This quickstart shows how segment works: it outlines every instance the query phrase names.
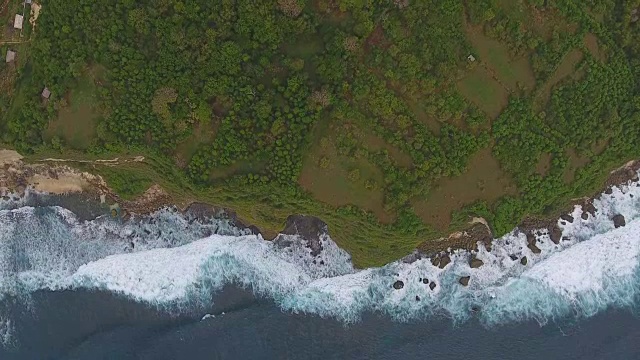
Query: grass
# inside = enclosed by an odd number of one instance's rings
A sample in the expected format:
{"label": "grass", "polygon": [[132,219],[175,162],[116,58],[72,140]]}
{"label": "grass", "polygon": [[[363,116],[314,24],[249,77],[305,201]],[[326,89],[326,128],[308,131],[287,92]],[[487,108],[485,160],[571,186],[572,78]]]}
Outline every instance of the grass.
{"label": "grass", "polygon": [[64,140],[67,145],[74,149],[86,149],[90,146],[92,141],[96,134],[96,128],[99,116],[97,108],[98,103],[97,90],[95,83],[100,72],[89,69],[78,79],[75,85],[71,90],[66,98],[68,104],[59,110],[57,119],[50,123],[44,134],[45,140],[50,141],[55,135]]}
{"label": "grass", "polygon": [[576,67],[584,57],[583,52],[577,49],[573,49],[565,55],[553,74],[537,91],[534,100],[534,107],[537,111],[543,109],[550,99],[553,88],[555,86],[563,80],[576,72]]}
{"label": "grass", "polygon": [[478,200],[482,200],[491,203],[506,195],[512,195],[517,194],[516,188],[507,174],[502,171],[497,161],[493,156],[490,148],[484,148],[473,155],[464,173],[455,177],[440,179],[433,188],[430,194],[422,199],[413,199],[412,204],[419,217],[426,223],[440,231],[447,231],[450,227],[453,213]]}
{"label": "grass", "polygon": [[[336,207],[352,204],[374,213],[378,220],[384,223],[389,223],[393,221],[393,216],[385,211],[383,205],[384,194],[382,190],[383,178],[381,170],[364,158],[352,158],[340,155],[330,141],[322,141],[320,146],[316,147],[306,159],[298,183],[315,198],[323,202]],[[374,185],[367,188],[366,181]]]}
{"label": "grass", "polygon": [[482,28],[478,27],[467,26],[467,37],[475,49],[476,57],[489,71],[493,75],[511,91],[517,91],[519,88],[519,84],[528,89],[532,89],[535,85],[535,76],[527,58],[522,57],[514,59],[510,56],[508,47],[500,42],[484,35]]}
{"label": "grass", "polygon": [[460,81],[457,84],[458,91],[466,98],[488,114],[492,118],[496,119],[508,103],[509,93],[496,81],[480,67],[476,67],[472,72]]}

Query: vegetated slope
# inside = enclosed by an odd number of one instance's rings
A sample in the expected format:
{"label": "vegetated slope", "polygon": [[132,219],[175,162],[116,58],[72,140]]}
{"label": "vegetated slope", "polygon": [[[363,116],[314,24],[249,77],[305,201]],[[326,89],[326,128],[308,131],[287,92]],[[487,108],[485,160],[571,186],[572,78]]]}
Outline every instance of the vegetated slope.
{"label": "vegetated slope", "polygon": [[[338,243],[352,253],[357,265],[379,264],[402,255],[420,243],[466,225],[468,215],[484,215],[498,234],[508,231],[527,215],[553,214],[571,199],[595,190],[611,168],[639,154],[635,146],[640,135],[638,79],[637,4],[602,0],[566,5],[534,1],[336,1],[332,0],[226,1],[110,1],[69,0],[64,2],[44,1],[35,33],[18,64],[0,64],[0,85],[9,89],[0,93],[0,125],[3,141],[24,152],[83,151],[87,156],[142,151],[154,162],[133,171],[171,187],[184,198],[202,197],[237,209],[241,216],[268,230],[278,229],[288,213],[303,212],[324,218]],[[48,101],[39,96],[45,85],[53,94]],[[484,179],[499,179],[501,187],[486,186]],[[549,164],[543,173],[536,170],[543,156]],[[461,184],[467,187],[458,193],[449,190]],[[433,195],[443,188],[450,197]],[[0,41],[1,55],[9,47]],[[469,187],[469,178],[479,179]]]}

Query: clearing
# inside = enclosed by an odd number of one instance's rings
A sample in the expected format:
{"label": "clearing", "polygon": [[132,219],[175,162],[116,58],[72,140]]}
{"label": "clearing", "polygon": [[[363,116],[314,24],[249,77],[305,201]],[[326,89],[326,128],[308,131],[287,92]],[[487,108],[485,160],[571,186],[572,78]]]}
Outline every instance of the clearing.
{"label": "clearing", "polygon": [[483,200],[491,203],[503,196],[517,194],[516,188],[507,174],[502,171],[497,160],[493,157],[491,147],[487,147],[474,154],[470,160],[466,171],[459,176],[439,180],[426,199],[416,199],[412,202],[414,209],[420,218],[426,223],[441,231],[446,231],[452,221],[452,213],[478,200]]}
{"label": "clearing", "polygon": [[543,109],[551,98],[553,87],[569,76],[576,72],[576,67],[584,57],[583,52],[577,49],[573,49],[565,55],[553,74],[538,91],[534,100],[534,109],[539,110]]}
{"label": "clearing", "polygon": [[313,197],[323,202],[336,207],[351,204],[372,212],[381,223],[390,223],[394,220],[394,216],[386,212],[384,208],[383,175],[381,170],[364,158],[355,158],[339,155],[334,145],[327,138],[320,142],[306,159],[298,182],[302,188],[311,193]]}
{"label": "clearing", "polygon": [[461,95],[462,95],[486,113],[493,119],[497,118],[503,109],[507,106],[509,98],[509,92],[506,90],[497,82],[481,67],[477,67],[457,84],[457,88]]}
{"label": "clearing", "polygon": [[100,67],[96,66],[87,70],[83,76],[79,78],[76,84],[70,91],[65,98],[61,98],[53,101],[58,101],[59,110],[57,119],[50,122],[44,134],[44,139],[49,142],[55,136],[63,139],[65,143],[74,149],[82,150],[88,148],[96,134],[97,119],[101,116],[97,108],[98,104],[97,88],[96,83],[101,83],[102,71]]}
{"label": "clearing", "polygon": [[536,83],[534,74],[531,66],[527,58],[523,57],[514,59],[510,56],[508,47],[504,44],[485,35],[482,28],[483,27],[466,25],[466,34],[467,38],[473,46],[475,50],[477,61],[488,70],[487,71],[512,92],[518,91],[521,86],[528,90],[533,89]]}

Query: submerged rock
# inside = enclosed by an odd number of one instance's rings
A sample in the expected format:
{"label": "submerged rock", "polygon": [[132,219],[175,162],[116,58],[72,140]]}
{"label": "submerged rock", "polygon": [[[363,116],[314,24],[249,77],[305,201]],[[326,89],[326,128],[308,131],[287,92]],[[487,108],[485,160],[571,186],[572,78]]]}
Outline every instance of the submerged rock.
{"label": "submerged rock", "polygon": [[420,298],[417,294],[415,298],[416,301],[420,301]]}
{"label": "submerged rock", "polygon": [[626,225],[626,221],[623,215],[620,214],[616,214],[612,219],[614,223],[615,228],[617,228],[622,227]]}
{"label": "submerged rock", "polygon": [[398,281],[394,282],[393,287],[394,289],[398,290],[403,288],[404,287],[404,283],[400,280],[396,280]]}
{"label": "submerged rock", "polygon": [[470,276],[464,276],[459,279],[459,283],[464,286],[468,286],[469,280],[470,280]]}

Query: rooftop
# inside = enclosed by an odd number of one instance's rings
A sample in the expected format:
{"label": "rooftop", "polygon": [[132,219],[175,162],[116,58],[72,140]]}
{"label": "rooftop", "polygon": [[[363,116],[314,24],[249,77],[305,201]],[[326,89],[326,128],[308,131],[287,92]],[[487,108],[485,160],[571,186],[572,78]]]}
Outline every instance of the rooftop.
{"label": "rooftop", "polygon": [[24,19],[22,15],[18,14],[16,14],[14,22],[14,28],[17,29],[22,29],[23,27],[23,21]]}
{"label": "rooftop", "polygon": [[6,63],[9,63],[15,60],[16,53],[14,51],[8,50],[7,49],[6,58]]}

